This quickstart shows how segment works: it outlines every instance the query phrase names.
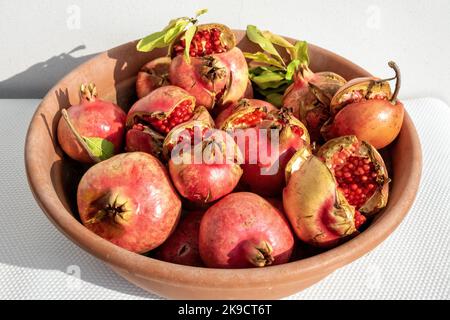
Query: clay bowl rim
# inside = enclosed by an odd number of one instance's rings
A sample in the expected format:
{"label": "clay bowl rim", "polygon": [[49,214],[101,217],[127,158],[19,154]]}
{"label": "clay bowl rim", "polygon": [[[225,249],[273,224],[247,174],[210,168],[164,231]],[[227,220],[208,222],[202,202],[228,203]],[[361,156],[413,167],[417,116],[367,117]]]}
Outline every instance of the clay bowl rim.
{"label": "clay bowl rim", "polygon": [[[279,284],[326,275],[339,268],[353,261],[372,250],[392,233],[405,217],[413,203],[419,187],[422,165],[422,157],[420,143],[414,124],[406,111],[402,131],[409,136],[411,143],[414,147],[411,151],[415,161],[407,179],[407,185],[411,187],[407,189],[401,199],[402,205],[397,204],[384,213],[362,233],[347,242],[327,251],[308,258],[284,264],[262,268],[238,269],[221,269],[185,266],[166,262],[127,251],[101,238],[84,227],[64,206],[58,198],[47,193],[47,187],[56,194],[50,175],[43,181],[36,164],[33,160],[33,144],[40,139],[35,139],[38,115],[45,106],[45,101],[59,88],[58,84],[68,77],[70,73],[52,88],[39,105],[29,126],[25,143],[25,165],[29,185],[37,202],[52,223],[73,242],[86,251],[107,263],[135,275],[160,282],[175,283],[179,285],[194,287],[237,288],[244,286],[241,281],[236,281],[238,275],[240,279],[245,279],[245,288],[262,288],[266,283]],[[320,54],[327,54],[331,56],[340,64],[351,63],[362,75],[371,76],[367,71],[338,55],[325,49],[309,44],[315,50]],[[108,52],[102,52],[78,67],[82,67],[95,59],[100,59]],[[241,35],[244,30],[232,30]]]}

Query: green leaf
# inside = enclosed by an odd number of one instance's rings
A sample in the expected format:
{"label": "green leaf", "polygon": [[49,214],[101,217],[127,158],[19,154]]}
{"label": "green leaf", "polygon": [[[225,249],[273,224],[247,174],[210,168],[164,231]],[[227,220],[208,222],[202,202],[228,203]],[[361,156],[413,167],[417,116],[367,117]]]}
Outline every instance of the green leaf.
{"label": "green leaf", "polygon": [[297,69],[300,64],[300,62],[298,59],[294,59],[288,64],[286,73],[285,78],[285,79],[290,80],[292,79],[293,75]]}
{"label": "green leaf", "polygon": [[283,95],[279,93],[272,93],[268,95],[267,94],[266,99],[267,101],[278,107],[281,107],[282,105]]}
{"label": "green leaf", "polygon": [[245,52],[244,53],[245,58],[247,58],[259,63],[263,63],[285,69],[284,68],[284,66],[277,60],[273,58],[262,52],[251,53]]}
{"label": "green leaf", "polygon": [[253,76],[249,78],[260,88],[263,89],[272,88],[276,88],[282,85],[288,81],[285,79],[284,75],[278,73],[267,71],[257,76]]}
{"label": "green leaf", "polygon": [[291,59],[295,59],[296,57],[295,55],[296,51],[294,45],[290,42],[284,38],[278,35],[274,34],[269,31],[263,31],[262,34],[274,44],[287,49],[286,50],[289,54]]}
{"label": "green leaf", "polygon": [[264,72],[264,71],[268,71],[277,72],[281,74],[284,74],[285,70],[278,67],[272,66],[259,66],[249,69],[249,73],[254,75],[258,75]]}
{"label": "green leaf", "polygon": [[189,52],[191,43],[194,36],[196,32],[197,28],[197,26],[195,25],[191,25],[186,31],[184,36],[185,42],[185,47],[184,56],[187,62],[189,63],[190,61],[190,57]]}
{"label": "green leaf", "polygon": [[275,48],[270,40],[266,38],[263,34],[256,26],[252,25],[248,25],[247,28],[247,36],[249,40],[257,44],[265,51],[273,55],[284,65],[284,61],[283,60]]}
{"label": "green leaf", "polygon": [[205,9],[201,9],[196,12],[196,17],[200,17],[199,16],[204,14],[208,12],[208,9],[204,8]]}
{"label": "green leaf", "polygon": [[93,155],[101,160],[105,160],[113,156],[114,154],[114,144],[109,141],[108,140],[97,137],[83,137],[83,139]]}
{"label": "green leaf", "polygon": [[295,58],[296,59],[300,61],[300,65],[304,65],[308,66],[310,61],[309,59],[308,50],[308,45],[306,41],[297,41],[295,45],[295,49],[296,53]]}
{"label": "green leaf", "polygon": [[167,29],[164,38],[164,42],[169,45],[177,36],[181,34],[189,23],[189,21],[187,20],[179,19],[175,21],[174,25]]}
{"label": "green leaf", "polygon": [[160,31],[150,34],[151,35],[145,37],[138,42],[137,46],[137,50],[143,52],[149,52],[155,49],[156,48],[161,48],[166,46],[166,44],[164,40],[164,37],[166,32],[162,31]]}

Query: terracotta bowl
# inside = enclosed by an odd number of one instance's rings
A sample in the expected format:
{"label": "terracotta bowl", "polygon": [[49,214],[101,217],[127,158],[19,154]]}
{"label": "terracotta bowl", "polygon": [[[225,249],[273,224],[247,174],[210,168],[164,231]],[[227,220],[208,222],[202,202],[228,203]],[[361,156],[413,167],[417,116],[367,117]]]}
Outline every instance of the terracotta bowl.
{"label": "terracotta bowl", "polygon": [[[192,267],[173,264],[129,252],[112,244],[86,229],[79,221],[74,199],[79,177],[84,168],[65,157],[58,146],[55,133],[61,109],[79,102],[78,89],[80,84],[92,81],[96,84],[100,95],[104,99],[114,101],[126,109],[134,100],[134,82],[138,69],[149,60],[165,54],[161,49],[147,54],[135,51],[136,42],[131,42],[98,55],[72,71],[52,88],[39,106],[30,124],[25,147],[25,158],[28,180],[34,196],[42,209],[59,230],[80,247],[103,261],[119,274],[139,287],[165,297],[180,299],[269,299],[287,296],[308,287],[322,279],[334,271],[367,253],[389,236],[400,223],[413,203],[418,188],[421,172],[421,149],[417,134],[410,117],[406,114],[400,135],[387,153],[387,157],[391,158],[392,182],[388,206],[371,224],[366,230],[353,239],[335,248],[312,257],[282,265],[256,269],[237,269],[229,270]],[[311,68],[315,71],[327,70],[336,72],[348,79],[370,75],[367,71],[347,60],[322,48],[310,44]],[[245,51],[257,51],[256,47],[247,40],[243,31],[235,31],[241,49]]]}

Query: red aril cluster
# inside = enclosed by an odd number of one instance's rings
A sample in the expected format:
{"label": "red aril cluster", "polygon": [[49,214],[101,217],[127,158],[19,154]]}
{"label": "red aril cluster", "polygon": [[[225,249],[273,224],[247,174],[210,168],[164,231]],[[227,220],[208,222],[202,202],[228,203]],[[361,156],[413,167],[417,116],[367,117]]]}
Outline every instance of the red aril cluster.
{"label": "red aril cluster", "polygon": [[342,191],[350,204],[354,206],[358,209],[372,196],[375,191],[377,182],[376,183],[377,174],[374,169],[373,163],[367,158],[351,156],[347,158],[343,157],[344,164],[340,166],[335,166],[334,173],[339,187]]}
{"label": "red aril cluster", "polygon": [[[189,55],[192,57],[202,57],[206,55],[210,55],[214,53],[222,53],[228,50],[227,46],[222,44],[221,37],[222,31],[217,28],[211,28],[197,31],[192,40],[189,50]],[[183,54],[186,46],[185,39],[182,38],[179,44],[175,45],[174,50],[176,55]]]}
{"label": "red aril cluster", "polygon": [[146,115],[141,118],[146,121],[154,128],[159,132],[163,134],[167,134],[171,129],[178,125],[191,119],[193,112],[193,104],[191,100],[186,100],[182,102],[175,108],[165,117],[158,117],[158,115]]}

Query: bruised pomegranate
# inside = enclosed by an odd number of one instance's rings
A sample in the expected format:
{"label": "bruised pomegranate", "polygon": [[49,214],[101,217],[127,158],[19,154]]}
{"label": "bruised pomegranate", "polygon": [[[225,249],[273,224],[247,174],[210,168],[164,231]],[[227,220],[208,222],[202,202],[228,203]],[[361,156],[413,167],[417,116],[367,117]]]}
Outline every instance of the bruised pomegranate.
{"label": "bruised pomegranate", "polygon": [[344,195],[338,187],[331,171],[320,159],[315,156],[311,156],[303,162],[297,171],[292,172],[286,186],[283,191],[283,205],[287,216],[294,231],[301,240],[315,246],[324,247],[329,247],[338,243],[343,239],[358,231],[355,222],[355,217],[358,217],[353,206],[348,203]]}
{"label": "bruised pomegranate", "polygon": [[248,82],[248,67],[244,56],[241,50],[235,46],[236,42],[234,34],[229,28],[224,25],[218,24],[206,24],[204,25],[199,25],[190,45],[189,52],[190,59],[186,59],[182,54],[186,45],[183,34],[173,46],[173,51],[174,57],[170,66],[169,77],[171,83],[186,90],[196,98],[197,105],[202,105],[211,110],[216,104],[221,105],[236,101],[243,96],[247,88]]}
{"label": "bruised pomegranate", "polygon": [[117,155],[93,166],[84,174],[78,186],[77,199],[78,209],[82,223],[90,230],[107,240],[121,247],[133,252],[144,253],[157,247],[165,241],[174,229],[179,219],[181,208],[181,203],[171,183],[165,168],[154,156],[142,152],[131,152]]}
{"label": "bruised pomegranate", "polygon": [[171,61],[170,57],[161,57],[153,60],[145,64],[140,70],[137,75],[136,84],[136,89],[137,97],[140,99],[147,95],[154,90],[158,88],[169,84],[168,76],[169,74],[169,69]]}
{"label": "bruised pomegranate", "polygon": [[309,136],[307,130],[302,123],[295,118],[290,112],[285,109],[278,110],[274,107],[266,108],[269,103],[253,99],[245,101],[233,114],[226,119],[222,125],[222,129],[232,132],[244,156],[244,162],[241,166],[243,170],[242,182],[249,187],[251,191],[264,196],[275,196],[280,194],[285,184],[285,166],[295,152],[303,148],[309,144]]}
{"label": "bruised pomegranate", "polygon": [[199,233],[200,223],[205,211],[194,211],[192,212],[186,212],[174,232],[161,246],[157,248],[156,257],[161,260],[182,265],[197,266],[204,266],[199,253]]}
{"label": "bruised pomegranate", "polygon": [[199,242],[199,250],[203,261],[208,267],[219,268],[235,268],[260,267],[288,262],[293,249],[294,239],[288,224],[282,214],[264,199],[255,194],[246,192],[231,193],[208,209],[203,217],[200,225]]}
{"label": "bruised pomegranate", "polygon": [[325,163],[335,176],[338,187],[343,193],[350,205],[354,206],[357,210],[366,216],[370,216],[386,206],[388,198],[388,186],[389,180],[387,170],[383,160],[381,156],[374,147],[367,143],[359,140],[354,136],[345,136],[330,140],[319,149],[317,154]]}
{"label": "bruised pomegranate", "polygon": [[[388,65],[394,69],[396,74],[394,78],[387,79],[369,78],[359,78],[351,81],[337,92],[333,98],[330,105],[332,117],[321,129],[322,135],[328,140],[336,137],[348,135],[355,135],[359,139],[369,143],[378,149],[382,148],[388,145],[396,138],[400,131],[403,122],[404,112],[403,104],[396,99],[399,91],[401,82],[400,71],[397,65],[391,61]],[[397,79],[394,93],[392,95],[388,81]]]}
{"label": "bruised pomegranate", "polygon": [[126,147],[127,151],[144,151],[158,156],[161,151],[161,146],[165,136],[173,127],[189,120],[194,116],[195,98],[191,96],[183,89],[171,85],[162,87],[156,89],[146,96],[135,103],[129,111],[127,117],[127,124],[128,130],[126,138]]}
{"label": "bruised pomegranate", "polygon": [[173,182],[179,193],[185,198],[191,201],[199,203],[206,203],[214,201],[233,191],[239,181],[242,174],[242,170],[238,164],[240,156],[238,147],[232,138],[226,132],[214,129],[194,121],[193,122],[175,129],[169,135],[164,143],[165,147],[164,150],[170,150],[170,159],[168,163],[169,172]]}
{"label": "bruised pomegranate", "polygon": [[62,109],[62,116],[58,123],[57,134],[59,143],[65,153],[75,160],[86,163],[94,163],[105,159],[121,151],[125,126],[126,114],[120,107],[110,102],[103,101],[97,98],[97,91],[94,84],[81,85],[81,104],[72,106],[66,110]]}
{"label": "bruised pomegranate", "polygon": [[330,72],[321,72],[313,73],[307,65],[301,65],[294,76],[294,82],[285,92],[283,98],[283,106],[292,109],[293,114],[305,124],[311,137],[311,141],[321,141],[321,137],[320,130],[322,126],[330,117],[329,109],[330,101],[339,88],[346,83],[346,80],[336,73]]}

